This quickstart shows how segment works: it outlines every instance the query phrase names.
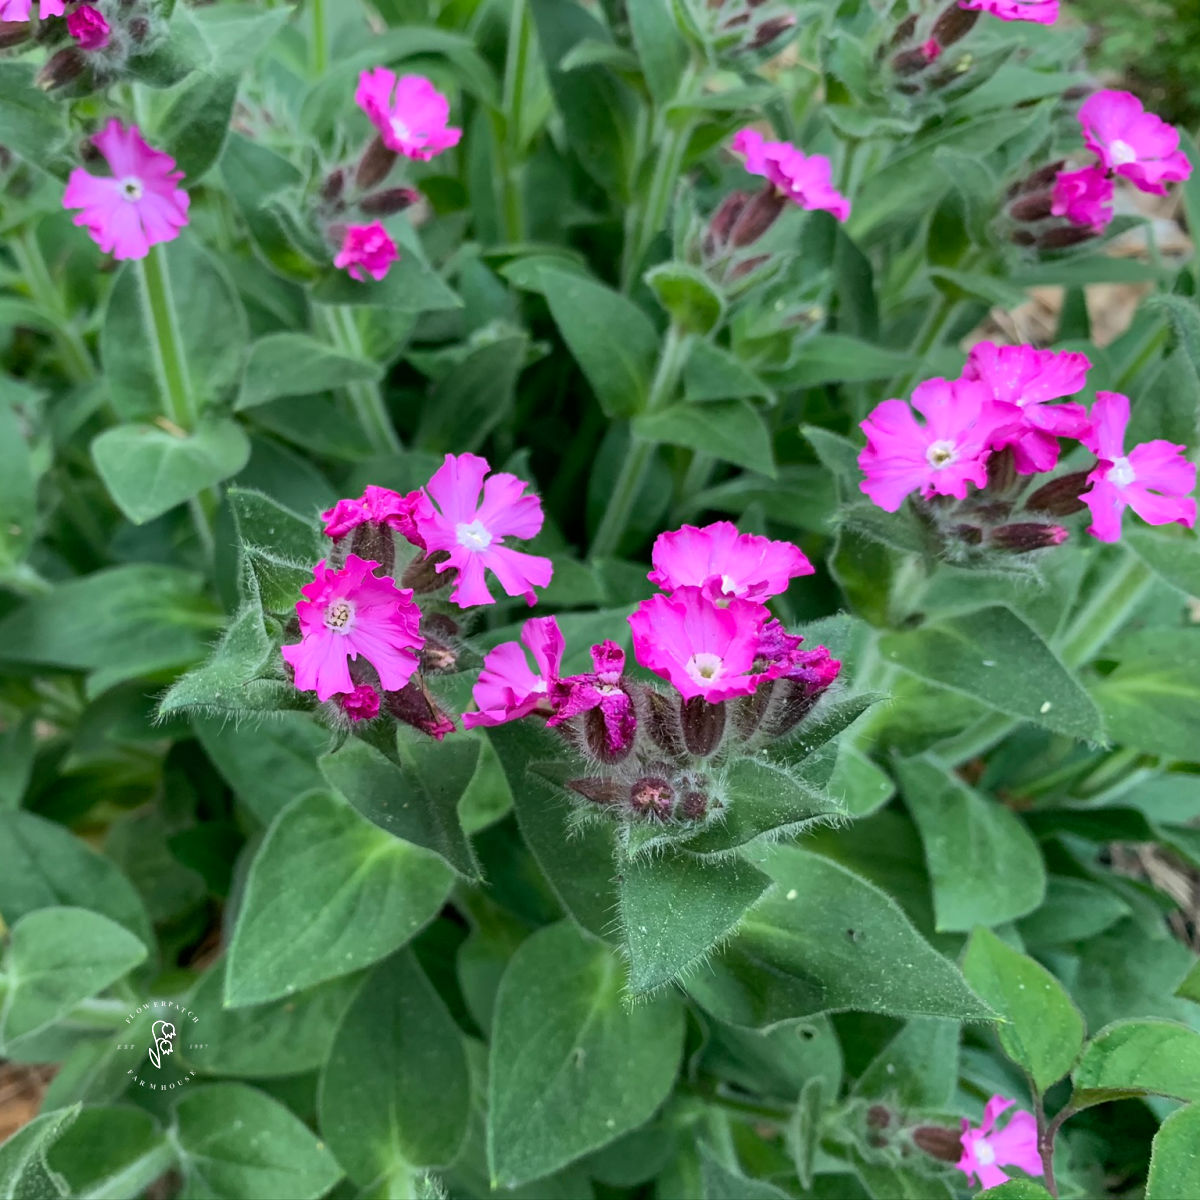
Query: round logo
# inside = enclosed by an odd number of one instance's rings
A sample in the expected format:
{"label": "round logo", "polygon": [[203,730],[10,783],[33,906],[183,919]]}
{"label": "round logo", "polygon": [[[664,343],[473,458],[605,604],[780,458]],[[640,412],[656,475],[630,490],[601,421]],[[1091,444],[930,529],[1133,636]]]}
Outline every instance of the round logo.
{"label": "round logo", "polygon": [[117,1051],[136,1055],[127,1070],[131,1085],[154,1091],[169,1091],[176,1090],[195,1078],[197,1072],[181,1059],[180,1051],[185,1059],[195,1052],[207,1049],[207,1044],[198,1039],[199,1016],[183,1004],[172,1000],[148,1000],[127,1014],[125,1020],[127,1040],[117,1044]]}

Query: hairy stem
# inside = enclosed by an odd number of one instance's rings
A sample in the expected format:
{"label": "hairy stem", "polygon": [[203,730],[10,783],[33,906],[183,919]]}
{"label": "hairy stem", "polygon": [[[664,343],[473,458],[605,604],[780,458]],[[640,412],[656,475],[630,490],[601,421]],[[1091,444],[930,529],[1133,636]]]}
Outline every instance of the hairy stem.
{"label": "hairy stem", "polygon": [[198,406],[194,395],[163,246],[153,246],[145,258],[137,261],[145,312],[164,413],[171,422],[183,430],[192,431],[198,417]]}
{"label": "hairy stem", "polygon": [[34,230],[29,228],[9,242],[20,273],[37,305],[44,310],[51,319],[54,337],[64,369],[73,382],[88,382],[96,377],[97,372],[82,337],[75,328],[68,311],[50,273]]}
{"label": "hairy stem", "polygon": [[320,80],[327,70],[329,58],[328,33],[325,0],[310,0],[312,32],[311,39],[311,57],[312,73],[315,79]]}
{"label": "hairy stem", "polygon": [[[403,446],[389,416],[378,384],[371,381],[357,381],[346,386],[343,391],[350,400],[357,417],[375,452],[384,456],[398,453]],[[348,306],[316,306],[315,311],[330,343],[350,357],[363,358],[365,352],[362,338],[353,309]]]}

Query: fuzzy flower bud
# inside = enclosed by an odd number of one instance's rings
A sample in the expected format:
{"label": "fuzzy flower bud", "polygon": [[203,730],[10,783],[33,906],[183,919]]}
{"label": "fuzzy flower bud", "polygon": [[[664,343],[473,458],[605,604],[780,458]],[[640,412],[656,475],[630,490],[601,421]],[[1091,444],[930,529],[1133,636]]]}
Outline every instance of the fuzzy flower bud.
{"label": "fuzzy flower bud", "polygon": [[952,45],[964,38],[974,27],[980,16],[979,11],[962,9],[958,4],[957,0],[953,0],[950,6],[942,12],[933,26],[932,35],[944,48]]}
{"label": "fuzzy flower bud", "polygon": [[1022,553],[1058,545],[1067,539],[1069,533],[1063,526],[1026,522],[1006,525],[992,530],[989,536],[990,543],[998,547],[1016,553]]}
{"label": "fuzzy flower bud", "polygon": [[78,46],[70,46],[62,49],[55,53],[38,72],[35,81],[36,86],[45,91],[50,91],[63,86],[77,79],[83,72],[87,65],[86,57]]}
{"label": "fuzzy flower bud", "polygon": [[420,193],[414,189],[405,187],[395,187],[376,192],[362,198],[358,205],[364,214],[375,216],[390,216],[405,210],[420,200]]}
{"label": "fuzzy flower bud", "polygon": [[1053,516],[1067,516],[1081,511],[1085,506],[1080,496],[1087,489],[1090,472],[1080,471],[1058,477],[1045,484],[1030,495],[1024,504],[1027,509]]}
{"label": "fuzzy flower bud", "polygon": [[388,147],[381,137],[376,136],[369,145],[363,155],[356,170],[355,181],[360,188],[368,189],[382,182],[391,171],[398,157],[397,152]]}
{"label": "fuzzy flower bud", "polygon": [[577,794],[594,803],[606,807],[618,804],[623,797],[623,787],[614,780],[594,778],[581,778],[567,781],[566,786]]}
{"label": "fuzzy flower bud", "polygon": [[670,817],[675,795],[674,790],[667,779],[657,776],[642,776],[634,782],[630,790],[630,803],[636,814],[661,821]]}
{"label": "fuzzy flower bud", "polygon": [[681,726],[687,751],[695,757],[707,757],[717,749],[723,736],[726,724],[725,703],[711,703],[698,695],[681,702],[680,712]]}
{"label": "fuzzy flower bud", "polygon": [[962,1154],[962,1140],[960,1131],[947,1128],[943,1126],[926,1125],[918,1127],[912,1131],[912,1139],[915,1145],[926,1154],[940,1161],[957,1164]]}

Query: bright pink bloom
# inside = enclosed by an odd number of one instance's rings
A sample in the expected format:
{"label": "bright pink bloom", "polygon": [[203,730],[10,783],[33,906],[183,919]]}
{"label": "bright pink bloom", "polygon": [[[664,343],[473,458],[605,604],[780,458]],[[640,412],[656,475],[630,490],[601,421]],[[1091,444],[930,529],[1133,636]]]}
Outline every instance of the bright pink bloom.
{"label": "bright pink bloom", "polygon": [[602,741],[605,750],[612,755],[620,754],[630,746],[636,733],[636,717],[631,696],[621,685],[625,661],[625,654],[615,642],[607,641],[592,647],[593,672],[558,680],[553,690],[556,712],[547,722],[547,726],[556,726],[574,717],[596,709],[600,710],[604,728]]}
{"label": "bright pink bloom", "polygon": [[67,17],[67,30],[71,37],[75,39],[80,48],[86,51],[93,51],[105,48],[109,42],[111,30],[109,24],[101,12],[91,5],[83,4]]}
{"label": "bright pink bloom", "polygon": [[637,662],[672,683],[686,700],[699,696],[713,703],[754,692],[762,681],[783,673],[778,663],[764,671],[754,669],[759,653],[760,639],[770,614],[762,604],[735,598],[719,606],[699,588],[687,587],[676,590],[671,596],[656,595],[643,602],[629,618]]}
{"label": "bright pink bloom", "polygon": [[[32,0],[0,0],[0,22],[18,22],[30,20]],[[64,12],[64,0],[40,0],[38,17],[42,19],[52,16],[61,16]]]}
{"label": "bright pink bloom", "polygon": [[1054,216],[1064,216],[1073,224],[1098,230],[1107,226],[1113,217],[1112,205],[1115,186],[1103,167],[1093,165],[1074,172],[1059,172],[1053,187],[1051,211]]}
{"label": "bright pink bloom", "polygon": [[1079,438],[1091,427],[1086,410],[1081,404],[1048,404],[1049,401],[1076,394],[1084,388],[1091,363],[1084,354],[1034,349],[1030,345],[1002,346],[983,341],[972,348],[961,377],[987,384],[995,401],[1007,411],[1013,423],[997,432],[990,443],[994,450],[1011,445],[1018,474],[1032,474],[1052,470],[1059,459],[1059,437]]}
{"label": "bright pink bloom", "polygon": [[384,691],[403,689],[418,666],[417,653],[425,641],[419,631],[420,614],[411,590],[398,588],[392,578],[372,574],[379,564],[350,553],[342,570],[330,569],[322,560],[314,570],[314,580],[300,590],[308,598],[296,604],[302,634],[300,643],[282,646],[282,656],[295,670],[295,686],[302,691],[316,691],[319,701],[356,691],[349,670],[347,660],[361,655],[375,668]]}
{"label": "bright pink bloom", "polygon": [[375,688],[368,684],[360,684],[352,692],[338,697],[338,704],[342,711],[354,722],[373,719],[378,716],[380,709],[380,697]]}
{"label": "bright pink bloom", "polygon": [[1145,111],[1140,100],[1129,92],[1107,90],[1094,93],[1081,107],[1078,114],[1087,147],[1098,155],[1105,169],[1127,178],[1143,192],[1166,195],[1165,183],[1187,180],[1191,173],[1191,165],[1179,145],[1179,131],[1155,115]]}
{"label": "bright pink bloom", "polygon": [[898,511],[907,495],[918,489],[925,498],[937,494],[965,498],[968,484],[984,487],[987,477],[986,465],[991,442],[1005,424],[1012,424],[1012,410],[993,402],[988,385],[963,379],[952,381],[938,378],[921,383],[913,392],[912,407],[927,418],[925,426],[918,423],[909,405],[898,399],[884,400],[861,425],[868,442],[858,458],[859,465],[867,477],[859,487],[878,507],[890,512]]}
{"label": "bright pink bloom", "polygon": [[97,177],[78,167],[71,172],[63,200],[64,208],[84,210],[74,218],[74,224],[85,227],[104,253],[112,252],[117,260],[145,258],[153,245],[174,240],[188,221],[189,195],[177,185],[183,177],[171,156],[153,149],[143,140],[136,125],[128,128],[113,117],[101,132],[91,138],[111,167],[112,177]]}
{"label": "bright pink bloom", "polygon": [[1055,23],[1059,14],[1059,0],[960,0],[959,8],[968,10],[985,12],[1007,21],[1029,21],[1048,25]]}
{"label": "bright pink bloom", "polygon": [[668,591],[684,586],[705,588],[716,598],[733,596],[759,600],[784,592],[792,578],[813,573],[815,569],[799,548],[790,543],[750,534],[741,534],[732,522],[720,521],[701,528],[685,525],[679,530],[658,534],[652,553],[653,570],[648,575],[649,581]]}
{"label": "bright pink bloom", "polygon": [[391,265],[399,256],[395,243],[381,223],[376,222],[370,225],[351,225],[346,228],[341,249],[334,259],[335,267],[347,270],[349,275],[357,281],[364,281],[364,272],[378,282],[386,276]]}
{"label": "bright pink bloom", "polygon": [[417,491],[402,495],[390,489],[369,484],[359,499],[340,499],[333,507],[320,514],[325,523],[324,534],[330,538],[340,538],[367,522],[385,525],[395,530],[415,545],[423,546],[417,530],[416,513],[432,514],[432,507],[423,492]]}
{"label": "bright pink bloom", "polygon": [[435,155],[458,144],[463,130],[448,126],[449,103],[428,79],[418,75],[406,75],[399,78],[385,66],[361,73],[355,99],[374,125],[388,148],[411,159],[429,162]]}
{"label": "bright pink bloom", "polygon": [[972,1129],[967,1119],[962,1120],[962,1156],[956,1166],[967,1175],[969,1182],[976,1178],[979,1188],[988,1189],[1001,1185],[1009,1179],[999,1166],[1015,1166],[1030,1176],[1039,1177],[1045,1173],[1039,1150],[1036,1121],[1032,1114],[1018,1109],[1002,1131],[993,1130],[998,1117],[1016,1102],[995,1094],[987,1103],[982,1123],[978,1129]]}
{"label": "bright pink bloom", "polygon": [[778,666],[778,677],[795,680],[803,684],[806,695],[816,696],[828,689],[840,675],[841,661],[833,659],[825,645],[811,650],[802,649],[803,636],[787,634],[780,622],[776,620],[765,625],[759,640],[757,657]]}
{"label": "bright pink bloom", "polygon": [[1196,501],[1190,497],[1196,486],[1197,467],[1184,458],[1186,447],[1163,440],[1155,440],[1137,445],[1126,454],[1123,446],[1130,412],[1128,398],[1122,394],[1100,391],[1092,410],[1093,429],[1082,440],[1100,459],[1089,478],[1090,488],[1080,496],[1091,510],[1092,524],[1087,531],[1103,542],[1117,542],[1120,537],[1123,510],[1128,506],[1151,526],[1176,522],[1193,529],[1197,513]]}
{"label": "bright pink bloom", "polygon": [[936,38],[930,38],[920,45],[919,50],[926,63],[931,64],[939,58],[943,52],[944,47],[938,42]]}
{"label": "bright pink bloom", "polygon": [[840,221],[846,221],[850,214],[850,202],[832,187],[832,169],[829,159],[820,155],[807,156],[788,142],[767,142],[757,130],[747,128],[736,134],[732,143],[732,152],[745,156],[745,168],[749,173],[765,177],[790,199],[804,209],[829,211]]}
{"label": "bright pink bloom", "polygon": [[527,716],[542,704],[549,704],[551,691],[558,681],[564,649],[564,639],[554,616],[525,621],[520,638],[533,657],[537,671],[530,668],[525,652],[517,642],[508,642],[497,646],[485,656],[483,668],[473,690],[473,698],[480,711],[476,713],[463,713],[463,727],[495,726]]}
{"label": "bright pink bloom", "polygon": [[462,608],[495,603],[485,581],[485,571],[491,571],[508,596],[524,596],[530,605],[535,604],[535,588],[548,586],[554,572],[550,559],[516,551],[503,544],[506,537],[526,539],[536,536],[545,521],[539,496],[525,493],[528,484],[509,473],[494,473],[484,482],[491,468],[485,458],[470,453],[456,456],[449,453],[426,487],[437,508],[415,513],[418,530],[430,555],[444,551],[449,557],[435,567],[439,573],[456,568],[459,574],[450,598]]}

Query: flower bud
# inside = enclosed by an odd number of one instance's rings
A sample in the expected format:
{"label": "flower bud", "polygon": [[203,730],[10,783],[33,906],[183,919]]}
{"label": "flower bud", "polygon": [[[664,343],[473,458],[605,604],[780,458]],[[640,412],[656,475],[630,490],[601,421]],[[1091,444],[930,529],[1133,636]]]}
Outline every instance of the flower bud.
{"label": "flower bud", "polygon": [[1036,245],[1037,239],[1034,234],[1026,230],[1020,229],[1016,229],[1010,235],[1010,241],[1017,245],[1025,247],[1031,247]]}
{"label": "flower bud", "polygon": [[78,78],[83,72],[87,64],[86,57],[77,46],[72,45],[56,52],[45,64],[38,73],[35,80],[36,86],[46,92],[67,84]]}
{"label": "flower bud", "polygon": [[964,38],[973,28],[980,16],[979,10],[966,10],[959,7],[958,0],[952,0],[951,5],[939,16],[932,29],[932,36],[944,47],[950,46]]}
{"label": "flower bud", "polygon": [[378,135],[369,145],[358,165],[356,173],[356,183],[359,188],[369,189],[382,182],[390,172],[398,156],[383,141]]}
{"label": "flower bud", "polygon": [[679,807],[679,814],[686,819],[696,821],[701,820],[707,815],[709,804],[709,798],[703,791],[691,790],[683,794]]}
{"label": "flower bud", "polygon": [[619,803],[623,794],[623,787],[614,780],[595,778],[582,778],[566,781],[566,787],[588,800],[602,806],[610,806]]}
{"label": "flower bud", "polygon": [[1039,169],[1024,179],[1018,182],[1011,190],[1011,194],[1018,194],[1038,192],[1053,186],[1059,174],[1066,165],[1066,160],[1060,159]]}
{"label": "flower bud", "polygon": [[339,206],[345,189],[345,170],[339,167],[333,170],[325,179],[321,188],[321,197],[327,204]]}
{"label": "flower bud", "polygon": [[1068,225],[1051,229],[1041,235],[1037,240],[1038,247],[1042,249],[1061,249],[1070,247],[1091,239],[1095,236],[1097,231],[1090,227],[1083,227],[1075,225]]}
{"label": "flower bud", "polygon": [[1010,203],[1008,210],[1009,215],[1014,221],[1029,222],[1039,221],[1052,215],[1053,194],[1050,190],[1022,195]]}
{"label": "flower bud", "polygon": [[710,219],[703,241],[703,251],[706,257],[715,257],[727,244],[730,234],[742,211],[750,199],[750,194],[743,191],[735,191],[726,196]]}
{"label": "flower bud", "polygon": [[938,59],[942,52],[942,46],[932,38],[918,46],[902,51],[893,57],[891,65],[895,74],[904,77],[920,73]]}
{"label": "flower bud", "polygon": [[358,205],[364,214],[376,216],[389,216],[403,211],[419,201],[422,195],[417,190],[405,187],[395,187],[376,192],[362,198]]}
{"label": "flower bud", "polygon": [[150,35],[152,25],[147,17],[136,17],[129,21],[127,28],[131,40],[137,45],[142,45]]}
{"label": "flower bud", "polygon": [[890,1127],[892,1115],[889,1109],[881,1104],[871,1105],[867,1112],[867,1123],[870,1128],[883,1129]]}
{"label": "flower bud", "polygon": [[384,575],[391,575],[395,565],[395,539],[392,531],[388,526],[367,520],[352,530],[349,536],[349,550],[363,559],[379,563]]}
{"label": "flower bud", "polygon": [[903,19],[897,27],[889,44],[891,48],[897,48],[908,42],[916,31],[918,23],[918,16],[915,12]]}
{"label": "flower bud", "polygon": [[912,1131],[912,1140],[916,1146],[930,1156],[941,1161],[957,1164],[962,1155],[962,1144],[960,1131],[941,1126],[926,1125],[918,1127]]}
{"label": "flower bud", "polygon": [[387,710],[396,720],[419,730],[440,741],[449,733],[457,732],[454,723],[438,705],[430,694],[419,676],[415,676],[406,686],[398,691],[386,693],[385,702]]}
{"label": "flower bud", "polygon": [[793,13],[779,15],[769,19],[760,24],[749,43],[749,49],[753,51],[765,48],[785,33],[795,27],[797,19]]}
{"label": "flower bud", "polygon": [[6,21],[0,23],[0,50],[8,49],[23,43],[30,37],[33,30],[30,22]]}
{"label": "flower bud", "polygon": [[1007,446],[991,454],[987,462],[987,491],[993,495],[1005,495],[1012,489],[1018,478],[1015,467],[1015,457],[1011,448]]}
{"label": "flower bud", "polygon": [[645,727],[655,745],[670,758],[681,758],[685,752],[685,748],[678,707],[663,694],[651,688],[646,688],[642,693],[644,700],[644,718]]}
{"label": "flower bud", "polygon": [[768,230],[782,212],[788,201],[774,184],[768,183],[764,189],[754,195],[743,207],[730,233],[730,243],[739,248],[752,244]]}
{"label": "flower bud", "polygon": [[757,730],[769,705],[773,690],[773,683],[758,687],[751,695],[740,697],[732,704],[733,726],[737,735],[744,740],[749,740]]}
{"label": "flower bud", "polygon": [[416,556],[403,572],[400,582],[402,587],[412,589],[415,594],[425,594],[437,591],[451,583],[457,573],[454,571],[438,573],[436,567],[450,558],[449,553],[445,551],[437,551],[432,554]]}
{"label": "flower bud", "polygon": [[623,761],[630,753],[636,739],[637,720],[630,714],[630,720],[624,723],[609,722],[602,707],[594,707],[583,713],[583,734],[586,751],[601,762],[612,765]]}
{"label": "flower bud", "polygon": [[1055,516],[1067,516],[1081,511],[1085,506],[1080,497],[1082,492],[1088,488],[1089,471],[1080,471],[1057,477],[1042,486],[1027,498],[1024,506],[1029,510]]}
{"label": "flower bud", "polygon": [[711,703],[702,697],[694,697],[680,703],[680,723],[687,752],[698,757],[706,757],[716,750],[724,733],[726,722],[725,702]]}
{"label": "flower bud", "polygon": [[667,779],[657,776],[642,776],[636,780],[630,788],[629,801],[635,813],[648,818],[664,821],[670,817],[675,795],[674,789]]}
{"label": "flower bud", "polygon": [[1022,553],[1058,545],[1068,538],[1068,531],[1061,526],[1028,522],[1005,525],[992,530],[989,537],[991,544],[1016,553]]}

